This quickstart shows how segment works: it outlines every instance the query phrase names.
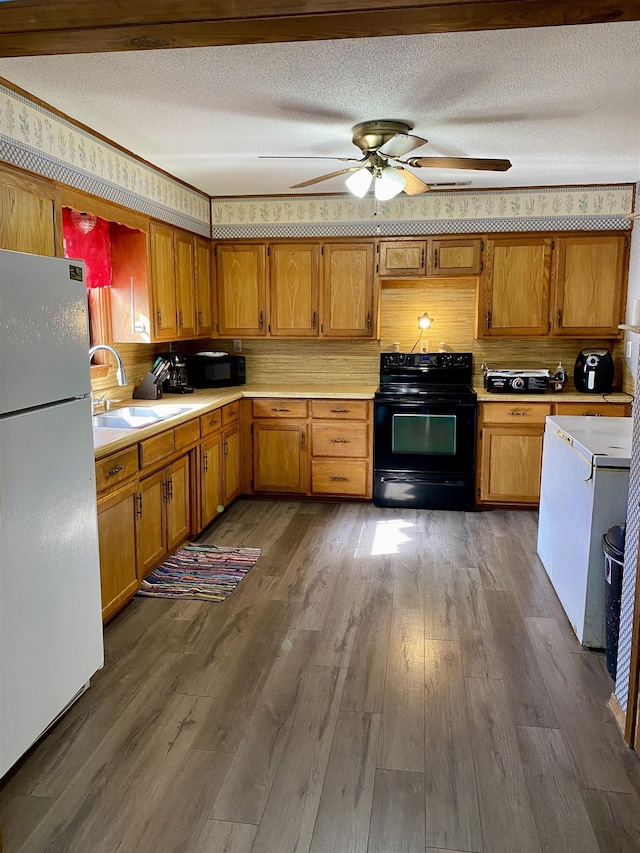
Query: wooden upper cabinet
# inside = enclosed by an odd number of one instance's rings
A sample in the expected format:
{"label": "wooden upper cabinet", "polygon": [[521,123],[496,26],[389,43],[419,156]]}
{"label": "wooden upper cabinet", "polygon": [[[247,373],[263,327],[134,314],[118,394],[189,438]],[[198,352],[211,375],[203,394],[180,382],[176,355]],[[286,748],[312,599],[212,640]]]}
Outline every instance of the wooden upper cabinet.
{"label": "wooden upper cabinet", "polygon": [[267,333],[265,275],[265,247],[261,244],[219,244],[216,248],[216,257],[218,308],[217,331],[220,335],[241,336],[263,336]]}
{"label": "wooden upper cabinet", "polygon": [[319,247],[318,243],[295,243],[293,244],[273,244],[269,247],[270,293],[270,314],[269,331],[272,336],[317,337],[319,333]]}
{"label": "wooden upper cabinet", "polygon": [[174,236],[172,228],[152,221],[150,228],[152,301],[153,305],[153,330],[154,340],[161,341],[175,340],[178,336],[176,290],[174,255]]}
{"label": "wooden upper cabinet", "polygon": [[210,337],[213,332],[212,293],[211,260],[211,246],[209,241],[203,238],[195,237],[194,244],[195,288],[196,310],[196,332],[199,337]]}
{"label": "wooden upper cabinet", "polygon": [[355,242],[351,243],[323,243],[323,318],[321,332],[324,337],[357,338],[377,338],[377,302],[374,284],[374,269],[375,247],[373,242]]}
{"label": "wooden upper cabinet", "polygon": [[487,239],[484,271],[480,281],[478,308],[478,337],[518,337],[547,335],[549,330],[549,300],[551,257],[551,238],[542,236],[525,236]]}
{"label": "wooden upper cabinet", "polygon": [[194,238],[186,232],[174,231],[174,256],[177,305],[178,337],[189,339],[196,336],[195,276],[194,257]]}
{"label": "wooden upper cabinet", "polygon": [[624,289],[626,251],[628,240],[624,235],[585,235],[554,238],[553,277],[555,293],[554,308],[551,320],[554,336],[590,337],[619,337],[618,324],[622,322],[622,305]]}
{"label": "wooden upper cabinet", "polygon": [[59,192],[56,186],[44,180],[2,171],[0,177],[0,248],[33,254],[52,256],[62,253],[62,232],[60,207],[58,203]]}
{"label": "wooden upper cabinet", "polygon": [[476,276],[480,274],[482,266],[482,238],[457,238],[434,239],[429,241],[429,259],[428,276]]}
{"label": "wooden upper cabinet", "polygon": [[379,276],[424,276],[426,272],[426,240],[388,241],[384,240],[379,243]]}

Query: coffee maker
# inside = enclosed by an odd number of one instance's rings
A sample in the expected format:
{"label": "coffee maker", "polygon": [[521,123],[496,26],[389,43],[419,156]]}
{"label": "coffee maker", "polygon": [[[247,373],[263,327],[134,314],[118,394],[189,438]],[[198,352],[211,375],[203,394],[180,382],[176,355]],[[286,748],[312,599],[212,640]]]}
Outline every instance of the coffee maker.
{"label": "coffee maker", "polygon": [[163,389],[164,393],[175,394],[180,394],[193,393],[193,388],[189,385],[187,380],[186,363],[185,355],[179,352],[163,353],[161,357],[166,359],[169,363],[169,370],[168,375],[163,384]]}

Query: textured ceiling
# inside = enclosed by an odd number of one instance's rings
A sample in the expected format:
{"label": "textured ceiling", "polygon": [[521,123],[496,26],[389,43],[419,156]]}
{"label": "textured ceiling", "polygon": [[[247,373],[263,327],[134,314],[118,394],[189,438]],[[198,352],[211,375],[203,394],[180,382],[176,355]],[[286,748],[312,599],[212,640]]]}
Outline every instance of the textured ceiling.
{"label": "textured ceiling", "polygon": [[[416,170],[428,181],[470,180],[475,188],[640,181],[640,22],[610,24],[328,41],[103,54],[0,59],[1,76],[156,165],[213,196],[288,194],[290,185],[342,168],[332,160],[259,160],[258,155],[360,156],[351,142],[351,126],[360,121],[385,118],[406,119],[414,124],[414,132],[430,141],[411,156],[439,155],[510,158],[514,168],[503,174],[465,171]],[[298,192],[344,192],[344,178],[335,178]]]}

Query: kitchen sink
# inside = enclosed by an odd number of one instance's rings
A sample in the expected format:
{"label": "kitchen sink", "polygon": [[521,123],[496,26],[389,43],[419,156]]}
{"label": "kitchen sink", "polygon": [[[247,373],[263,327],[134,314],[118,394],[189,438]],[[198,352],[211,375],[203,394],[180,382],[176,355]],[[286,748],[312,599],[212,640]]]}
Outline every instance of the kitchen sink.
{"label": "kitchen sink", "polygon": [[188,407],[183,407],[172,405],[163,405],[154,407],[132,406],[124,407],[99,415],[93,416],[93,426],[97,428],[128,429],[138,429],[184,413],[189,411]]}

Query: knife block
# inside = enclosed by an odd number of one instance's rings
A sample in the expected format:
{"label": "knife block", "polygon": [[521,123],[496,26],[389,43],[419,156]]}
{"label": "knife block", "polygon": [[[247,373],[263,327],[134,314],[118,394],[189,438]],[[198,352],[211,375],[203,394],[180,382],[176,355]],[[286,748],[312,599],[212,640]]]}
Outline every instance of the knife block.
{"label": "knife block", "polygon": [[157,378],[153,373],[148,372],[139,385],[135,387],[133,394],[133,399],[139,399],[154,400],[161,399],[163,395],[162,387],[157,384]]}

